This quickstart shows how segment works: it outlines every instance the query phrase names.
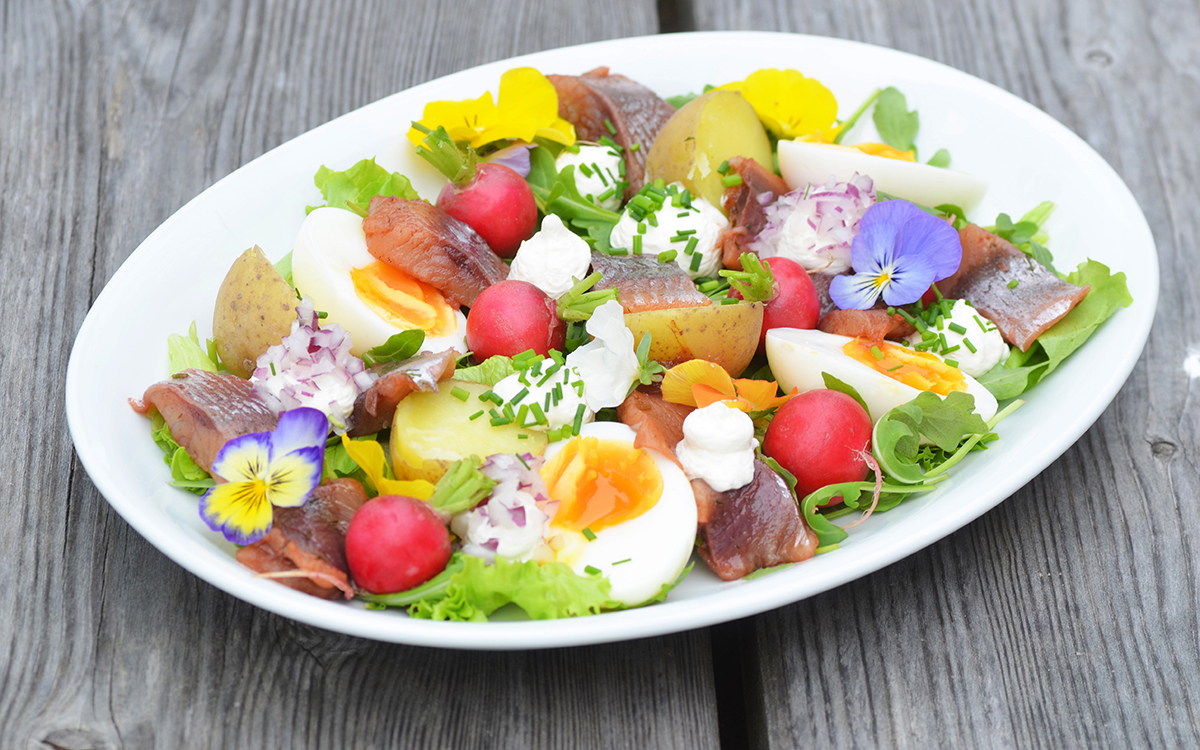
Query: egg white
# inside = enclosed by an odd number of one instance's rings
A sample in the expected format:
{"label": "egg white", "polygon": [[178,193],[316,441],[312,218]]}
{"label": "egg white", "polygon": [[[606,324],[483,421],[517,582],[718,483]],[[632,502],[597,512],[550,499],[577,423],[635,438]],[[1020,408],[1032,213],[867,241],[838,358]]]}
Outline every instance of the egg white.
{"label": "egg white", "polygon": [[956,205],[968,212],[978,205],[988,188],[988,183],[981,178],[954,170],[866,154],[854,149],[845,149],[821,144],[781,140],[778,145],[778,162],[784,180],[792,190],[812,184],[824,185],[832,175],[838,182],[846,182],[856,173],[871,177],[877,190],[930,207],[948,203]]}
{"label": "egg white", "polygon": [[[368,251],[361,218],[350,211],[325,206],[310,213],[302,225],[294,247],[292,261],[293,281],[300,292],[313,299],[317,309],[328,313],[325,324],[339,324],[351,334],[353,343],[351,351],[356,357],[386,342],[389,337],[404,330],[389,323],[378,316],[357,296],[350,274],[350,270],[367,266],[377,261]],[[425,338],[422,351],[436,352],[452,348],[465,353],[466,316],[456,310],[457,327],[451,335]]]}
{"label": "egg white", "polygon": [[[801,392],[826,388],[821,373],[827,373],[855,388],[866,403],[873,422],[878,420],[890,410],[915,398],[921,391],[887,376],[845,354],[842,349],[853,338],[814,330],[778,328],[769,330],[766,337],[766,351],[771,370],[786,393],[794,387]],[[998,405],[994,396],[978,381],[964,373],[966,392],[975,397],[975,412],[986,421],[995,415]]]}
{"label": "egg white", "polygon": [[[550,534],[560,534],[567,544],[556,553],[556,560],[568,564],[578,575],[587,575],[585,569],[590,566],[608,578],[612,586],[610,597],[628,606],[641,604],[658,594],[663,586],[676,578],[690,559],[697,529],[697,509],[690,483],[676,464],[655,450],[647,449],[663,476],[663,494],[656,505],[637,517],[595,532],[595,539],[589,542],[582,534],[555,527],[552,520]],[[583,425],[581,436],[629,443],[632,451],[635,432],[625,424],[612,422],[597,422]],[[564,441],[550,445],[546,452],[546,460],[550,459],[563,447]]]}

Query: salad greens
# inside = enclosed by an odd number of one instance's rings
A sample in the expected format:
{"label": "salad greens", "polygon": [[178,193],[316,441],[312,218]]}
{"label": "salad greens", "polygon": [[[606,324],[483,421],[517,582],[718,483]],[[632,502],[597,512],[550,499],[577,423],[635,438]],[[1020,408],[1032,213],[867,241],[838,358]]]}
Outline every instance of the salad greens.
{"label": "salad greens", "polygon": [[[415,200],[421,199],[408,179],[398,173],[389,173],[372,159],[361,160],[345,171],[334,171],[322,165],[314,177],[314,182],[321,191],[327,206],[346,209],[365,217],[370,200],[374,196],[392,196]],[[310,213],[321,206],[308,206],[305,213]]]}
{"label": "salad greens", "polygon": [[872,118],[878,132],[885,143],[901,151],[911,151],[916,155],[915,139],[919,129],[919,114],[915,111],[908,111],[905,96],[894,87],[888,87],[881,92],[875,103]]}

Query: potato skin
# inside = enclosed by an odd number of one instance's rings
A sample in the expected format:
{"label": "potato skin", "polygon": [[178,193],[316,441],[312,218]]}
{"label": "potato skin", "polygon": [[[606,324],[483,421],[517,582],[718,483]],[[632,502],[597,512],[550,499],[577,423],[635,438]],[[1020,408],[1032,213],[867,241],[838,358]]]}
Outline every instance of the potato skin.
{"label": "potato skin", "polygon": [[248,379],[255,369],[257,358],[271,346],[278,344],[291,332],[292,322],[296,320],[295,308],[298,302],[295,291],[279,273],[257,245],[248,249],[234,262],[221,285],[217,295],[213,323],[214,341],[219,357],[232,374]]}
{"label": "potato skin", "polygon": [[743,372],[753,357],[759,342],[763,318],[763,304],[742,302],[735,305],[715,304],[701,307],[660,309],[626,314],[625,321],[638,344],[648,331],[651,335],[650,357],[670,367],[691,359],[704,359],[720,365],[735,377]]}
{"label": "potato skin", "polygon": [[711,91],[689,102],[671,117],[657,135],[647,157],[646,180],[663,179],[666,183],[681,182],[695,194],[700,195],[725,213],[722,203],[725,187],[717,170],[721,163],[735,156],[750,158],[768,167],[773,164],[772,152],[767,134],[753,108],[739,93],[730,91]]}

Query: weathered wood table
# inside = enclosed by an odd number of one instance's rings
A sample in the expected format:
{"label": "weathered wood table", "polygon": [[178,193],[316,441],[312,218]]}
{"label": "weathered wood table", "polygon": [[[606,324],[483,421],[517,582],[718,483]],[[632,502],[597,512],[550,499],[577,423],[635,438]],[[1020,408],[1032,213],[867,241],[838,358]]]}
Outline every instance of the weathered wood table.
{"label": "weathered wood table", "polygon": [[[1200,149],[1200,3],[1121,0],[964,0],[958,4],[757,0],[622,0],[596,5],[531,0],[419,3],[224,0],[6,1],[0,7],[0,305],[0,414],[7,426],[0,457],[0,748],[395,747],[1179,747],[1200,746],[1200,626],[1197,618],[1200,487],[1197,410],[1191,398],[1200,337]],[[822,596],[726,626],[608,646],[521,653],[454,652],[374,643],[313,629],[256,609],[198,580],[155,550],[108,507],[75,459],[63,414],[63,375],[74,335],[107,279],[150,231],[197,193],[251,158],[325,121],[395,91],[476,64],[563,45],[664,31],[749,28],[803,32],[862,40],[931,57],[1011,90],[1067,124],[1100,152],[1131,186],[1151,222],[1164,271],[1159,322],[1131,379],[1096,425],[1052,466],[983,519],[902,562]]]}

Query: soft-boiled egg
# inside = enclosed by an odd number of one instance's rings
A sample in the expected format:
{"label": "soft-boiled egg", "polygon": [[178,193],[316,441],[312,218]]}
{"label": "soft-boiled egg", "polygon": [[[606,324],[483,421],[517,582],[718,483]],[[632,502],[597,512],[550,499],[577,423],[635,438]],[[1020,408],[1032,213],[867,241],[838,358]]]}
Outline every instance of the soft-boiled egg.
{"label": "soft-boiled egg", "polygon": [[697,509],[691,486],[680,467],[653,449],[634,448],[635,431],[622,423],[598,422],[584,425],[579,436],[549,446],[541,473],[551,499],[559,504],[550,525],[548,540],[557,561],[567,564],[579,575],[602,574],[612,583],[611,598],[628,606],[640,605],[655,596],[683,570],[693,550],[697,524]]}
{"label": "soft-boiled egg", "polygon": [[823,185],[832,177],[839,182],[849,181],[855,173],[871,177],[876,190],[929,207],[953,203],[968,213],[981,201],[989,186],[986,181],[972,175],[950,169],[869,154],[852,147],[829,144],[781,140],[778,144],[778,161],[781,173],[790,189],[794,190],[811,185]]}
{"label": "soft-boiled egg", "polygon": [[[986,421],[995,415],[998,404],[994,396],[977,380],[944,363],[934,355],[920,353],[886,341],[876,358],[868,343],[858,359],[847,354],[847,346],[857,340],[849,337],[812,330],[777,328],[767,332],[766,351],[771,370],[786,393],[794,387],[803,392],[825,388],[823,373],[827,373],[854,388],[866,403],[872,420],[876,421],[892,409],[913,399],[923,390],[931,390],[945,396],[951,390],[963,390],[975,398],[975,412]],[[863,363],[863,359],[876,362],[878,367]],[[919,388],[908,383],[924,386]]]}
{"label": "soft-boiled egg", "polygon": [[293,281],[301,292],[313,299],[317,309],[328,313],[325,324],[338,323],[352,335],[352,353],[359,356],[401,331],[419,328],[427,332],[422,351],[440,351],[452,348],[465,353],[466,319],[462,312],[449,304],[439,291],[375,259],[368,251],[361,217],[341,208],[326,207],[313,210],[303,223],[294,247],[292,261]]}

